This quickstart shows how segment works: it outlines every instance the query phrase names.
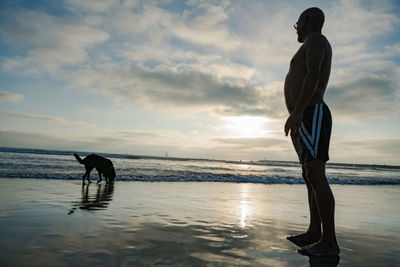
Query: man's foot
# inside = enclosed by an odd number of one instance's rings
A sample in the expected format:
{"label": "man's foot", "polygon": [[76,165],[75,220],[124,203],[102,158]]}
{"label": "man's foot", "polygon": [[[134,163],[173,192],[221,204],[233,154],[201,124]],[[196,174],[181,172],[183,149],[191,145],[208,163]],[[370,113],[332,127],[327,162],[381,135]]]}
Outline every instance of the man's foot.
{"label": "man's foot", "polygon": [[292,236],[288,236],[287,239],[295,244],[300,247],[303,247],[308,245],[313,244],[319,241],[320,239],[320,235],[315,234],[311,234],[308,232],[301,234]]}
{"label": "man's foot", "polygon": [[322,240],[316,243],[302,248],[298,250],[298,253],[309,256],[335,256],[339,255],[340,251],[340,250],[336,242],[337,241],[324,240]]}

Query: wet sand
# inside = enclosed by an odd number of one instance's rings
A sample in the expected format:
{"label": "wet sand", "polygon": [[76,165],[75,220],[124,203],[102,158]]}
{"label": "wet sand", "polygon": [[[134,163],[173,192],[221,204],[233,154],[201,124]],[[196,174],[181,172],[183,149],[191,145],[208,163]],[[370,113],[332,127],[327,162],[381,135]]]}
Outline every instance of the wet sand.
{"label": "wet sand", "polygon": [[340,257],[310,258],[296,253],[298,247],[286,240],[286,236],[302,232],[308,226],[308,210],[305,185],[269,185],[259,184],[176,182],[117,182],[113,187],[93,183],[84,187],[77,181],[21,179],[0,179],[0,266],[99,266],[147,266],[151,265],[192,266],[338,266],[400,266],[400,215],[398,205],[400,198],[400,186],[370,186],[332,185],[336,201],[336,226],[338,242],[341,247]]}

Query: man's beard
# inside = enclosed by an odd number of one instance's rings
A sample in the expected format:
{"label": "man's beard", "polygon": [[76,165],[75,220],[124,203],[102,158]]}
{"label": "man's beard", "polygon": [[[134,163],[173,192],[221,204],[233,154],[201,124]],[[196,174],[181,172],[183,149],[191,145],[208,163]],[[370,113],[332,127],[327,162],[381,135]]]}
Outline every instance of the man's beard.
{"label": "man's beard", "polygon": [[297,39],[299,43],[303,43],[304,40],[302,36],[298,33],[298,38]]}

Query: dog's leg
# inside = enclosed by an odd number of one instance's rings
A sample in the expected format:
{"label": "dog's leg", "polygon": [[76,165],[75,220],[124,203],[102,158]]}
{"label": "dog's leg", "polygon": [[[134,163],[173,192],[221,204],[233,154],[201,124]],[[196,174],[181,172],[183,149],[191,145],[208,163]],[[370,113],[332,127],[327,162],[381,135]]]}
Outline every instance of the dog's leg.
{"label": "dog's leg", "polygon": [[90,172],[91,170],[86,168],[86,171],[82,178],[82,184],[85,185],[85,179],[88,178],[90,184],[90,182],[89,178]]}
{"label": "dog's leg", "polygon": [[99,179],[97,183],[100,183],[102,180],[102,176],[100,171],[98,171]]}
{"label": "dog's leg", "polygon": [[89,169],[86,169],[86,173],[85,174],[89,184],[90,182],[91,184],[90,177],[90,172],[91,172],[93,168]]}

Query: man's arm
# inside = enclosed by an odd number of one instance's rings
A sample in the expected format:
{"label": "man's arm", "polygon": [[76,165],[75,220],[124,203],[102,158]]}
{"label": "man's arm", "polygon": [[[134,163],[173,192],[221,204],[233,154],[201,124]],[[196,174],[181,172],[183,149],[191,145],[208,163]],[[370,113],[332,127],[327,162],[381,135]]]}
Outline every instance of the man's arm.
{"label": "man's arm", "polygon": [[303,114],[304,110],[308,105],[311,99],[314,95],[316,91],[318,84],[320,76],[320,71],[322,63],[324,58],[326,46],[325,41],[322,35],[318,34],[311,34],[306,41],[305,47],[306,65],[307,71],[305,77],[303,81],[301,92],[297,101],[294,111]]}
{"label": "man's arm", "polygon": [[320,71],[321,65],[323,61],[325,52],[325,41],[322,35],[318,34],[310,34],[307,39],[304,45],[305,50],[306,64],[307,71],[305,76],[303,82],[300,94],[295,106],[294,111],[290,115],[285,125],[285,133],[287,137],[289,130],[293,132],[297,130],[302,120],[303,113],[305,109],[314,95],[316,91],[318,84],[320,76]]}

